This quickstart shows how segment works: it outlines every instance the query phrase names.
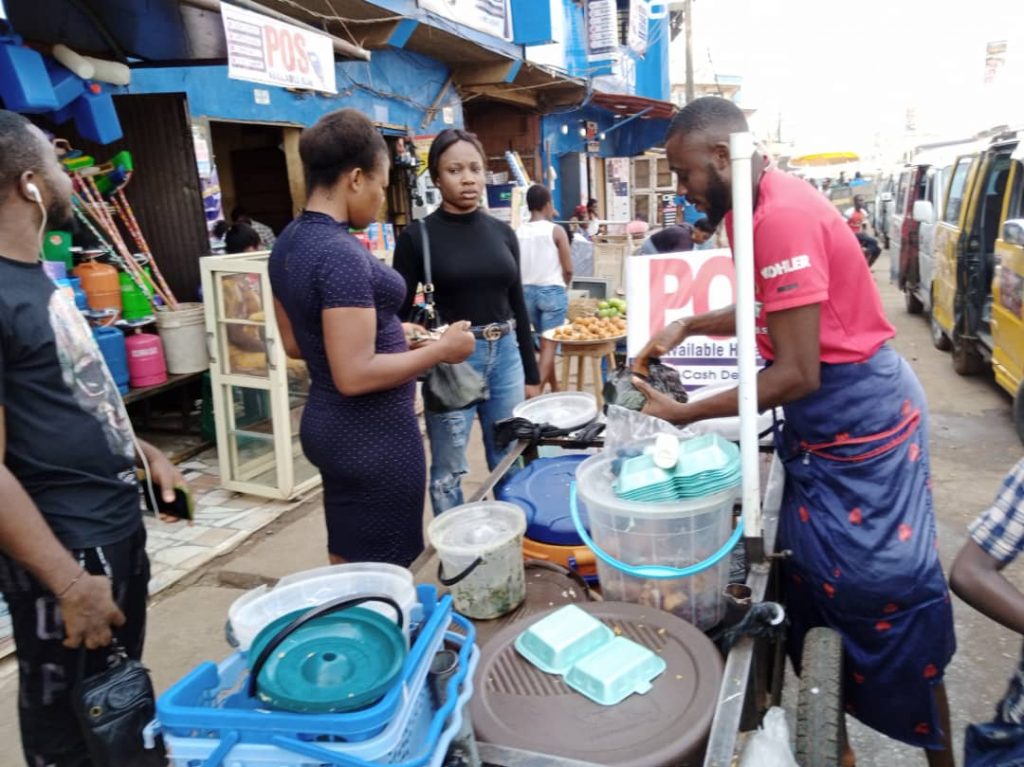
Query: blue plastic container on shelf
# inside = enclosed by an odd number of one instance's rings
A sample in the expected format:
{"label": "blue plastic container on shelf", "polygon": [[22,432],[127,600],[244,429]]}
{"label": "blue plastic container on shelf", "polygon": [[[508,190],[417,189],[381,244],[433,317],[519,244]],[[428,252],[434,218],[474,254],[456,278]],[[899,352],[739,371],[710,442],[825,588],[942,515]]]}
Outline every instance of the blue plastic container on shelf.
{"label": "blue plastic container on shelf", "polygon": [[61,110],[68,106],[86,91],[86,82],[54,59],[46,59],[45,64],[57,101],[56,109]]}
{"label": "blue plastic container on shelf", "polygon": [[46,68],[43,56],[36,51],[22,46],[20,39],[13,37],[1,37],[0,42],[0,96],[6,109],[16,112],[33,113],[45,113],[58,109],[58,100]]}
{"label": "blue plastic container on shelf", "polygon": [[[343,767],[374,767],[378,765],[400,765],[404,767],[442,767],[450,744],[461,729],[465,708],[473,694],[473,679],[480,654],[474,643],[475,631],[468,619],[454,614],[453,623],[462,633],[448,632],[439,637],[438,648],[443,644],[458,649],[458,668],[448,683],[446,702],[440,707],[426,682],[408,696],[401,710],[382,733],[371,740],[353,743],[341,742],[328,736],[299,732],[274,734],[263,743],[246,742],[235,732],[223,732],[217,738],[205,737],[208,733],[199,729],[192,733],[180,734],[170,730],[159,720],[151,724],[144,733],[148,743],[152,743],[157,732],[161,732],[168,751],[170,767],[318,767],[327,764]],[[233,656],[218,669],[229,688],[232,678],[237,684],[237,656]]]}
{"label": "blue plastic container on shelf", "polygon": [[165,734],[191,736],[193,732],[202,731],[209,738],[247,742],[274,742],[282,737],[315,738],[329,737],[353,743],[372,739],[388,728],[402,707],[415,697],[425,684],[433,656],[442,645],[453,615],[451,596],[446,595],[438,602],[433,586],[419,586],[418,593],[423,609],[423,622],[403,665],[399,683],[374,705],[359,711],[328,714],[293,713],[267,710],[243,688],[236,689],[240,679],[249,672],[245,656],[238,652],[219,666],[209,662],[201,664],[162,695],[157,702],[157,717]]}
{"label": "blue plastic container on shelf", "polygon": [[110,93],[103,92],[95,93],[87,91],[74,101],[70,106],[77,131],[83,138],[101,144],[109,144],[123,137],[123,131]]}
{"label": "blue plastic container on shelf", "polygon": [[126,346],[124,335],[118,328],[104,327],[93,328],[93,334],[120,393],[125,396],[129,391],[129,375]]}

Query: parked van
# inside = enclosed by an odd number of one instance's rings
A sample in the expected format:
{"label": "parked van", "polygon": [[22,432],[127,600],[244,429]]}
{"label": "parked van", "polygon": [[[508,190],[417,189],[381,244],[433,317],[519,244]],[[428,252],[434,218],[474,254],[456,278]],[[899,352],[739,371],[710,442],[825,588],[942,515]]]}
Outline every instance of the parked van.
{"label": "parked van", "polygon": [[916,282],[918,238],[919,226],[912,216],[914,203],[923,197],[924,189],[924,176],[927,169],[927,165],[911,164],[901,169],[896,181],[895,202],[890,223],[889,235],[891,264],[890,273],[893,280],[906,295],[906,284]]}
{"label": "parked van", "polygon": [[[909,263],[902,282],[907,311],[912,314],[930,311],[932,304],[932,284],[935,268],[935,233],[939,215],[943,208],[945,193],[954,162],[960,152],[950,148],[939,148],[922,151],[915,156],[915,164],[924,168],[921,186],[921,199],[915,200],[911,208],[913,220],[917,225],[916,248],[917,255],[916,264]],[[938,338],[935,344],[941,346],[945,343]]]}
{"label": "parked van", "polygon": [[952,346],[954,370],[963,375],[977,373],[990,361],[998,383],[1015,397],[1014,412],[1018,432],[1024,441],[1024,321],[1022,314],[1022,289],[1024,285],[1024,130],[1003,132],[990,140],[984,148],[960,155],[954,164],[936,230],[936,256],[932,313],[937,347]]}

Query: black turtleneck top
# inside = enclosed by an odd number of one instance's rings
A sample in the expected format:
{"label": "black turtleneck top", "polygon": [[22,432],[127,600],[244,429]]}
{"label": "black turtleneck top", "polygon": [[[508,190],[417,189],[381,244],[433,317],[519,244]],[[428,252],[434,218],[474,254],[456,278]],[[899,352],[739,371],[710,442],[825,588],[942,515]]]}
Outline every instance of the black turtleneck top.
{"label": "black turtleneck top", "polygon": [[411,312],[418,286],[424,282],[421,227],[427,225],[429,233],[433,282],[435,287],[435,302],[440,316],[445,323],[466,320],[476,327],[515,319],[517,338],[527,384],[539,384],[539,375],[522,288],[518,239],[511,228],[482,209],[466,214],[455,214],[439,209],[425,219],[406,228],[397,241],[393,265],[406,282],[406,299],[402,315],[407,320]]}

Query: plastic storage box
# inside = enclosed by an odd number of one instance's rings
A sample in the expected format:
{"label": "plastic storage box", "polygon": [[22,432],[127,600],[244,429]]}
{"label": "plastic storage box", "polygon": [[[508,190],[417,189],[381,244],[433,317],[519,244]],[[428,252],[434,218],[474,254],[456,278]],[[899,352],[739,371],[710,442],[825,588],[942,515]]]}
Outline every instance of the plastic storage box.
{"label": "plastic storage box", "polygon": [[[233,731],[222,731],[215,738],[202,731],[185,734],[174,728],[168,728],[160,719],[149,727],[148,735],[161,731],[169,753],[169,764],[174,767],[320,767],[325,764],[355,767],[374,765],[400,764],[404,767],[441,767],[449,745],[462,725],[463,712],[473,693],[472,680],[480,654],[474,644],[475,632],[470,621],[456,615],[453,622],[464,634],[449,633],[438,635],[438,648],[443,640],[459,649],[459,669],[449,681],[447,702],[438,708],[428,685],[424,682],[406,698],[401,709],[378,736],[362,742],[341,742],[326,735],[305,731],[275,731],[263,742],[245,742]],[[229,690],[239,681],[236,655],[216,669],[222,680],[220,693]],[[302,720],[316,717],[298,715]]]}
{"label": "plastic storage box", "polygon": [[157,701],[157,715],[165,734],[194,737],[201,732],[201,737],[248,742],[268,742],[281,737],[332,737],[352,742],[372,740],[383,732],[425,683],[432,658],[443,642],[444,634],[452,619],[452,600],[446,595],[437,604],[433,587],[419,587],[425,616],[424,622],[403,666],[400,681],[376,704],[360,711],[330,714],[290,713],[263,709],[258,701],[249,697],[239,684],[248,674],[248,666],[244,655],[237,653],[218,666],[208,662],[200,665],[163,694]]}
{"label": "plastic storage box", "polygon": [[50,80],[42,55],[36,51],[21,46],[18,38],[0,38],[0,98],[3,102],[3,106],[10,111],[28,113],[46,113],[58,108],[58,99]]}

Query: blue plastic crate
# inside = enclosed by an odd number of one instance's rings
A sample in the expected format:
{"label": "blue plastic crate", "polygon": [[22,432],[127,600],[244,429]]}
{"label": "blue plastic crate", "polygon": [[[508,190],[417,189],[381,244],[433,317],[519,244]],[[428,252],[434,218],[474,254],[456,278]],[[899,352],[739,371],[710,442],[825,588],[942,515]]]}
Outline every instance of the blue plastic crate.
{"label": "blue plastic crate", "polygon": [[17,112],[32,113],[45,113],[57,109],[58,101],[46,69],[43,56],[36,51],[21,46],[16,38],[1,38],[0,43],[0,96],[6,109]]}
{"label": "blue plastic crate", "polygon": [[321,767],[326,764],[344,767],[372,767],[376,765],[393,765],[401,767],[441,767],[449,746],[462,725],[465,707],[473,693],[472,681],[479,658],[479,650],[474,646],[475,632],[471,622],[456,614],[453,621],[465,634],[447,633],[444,638],[448,643],[459,647],[459,669],[449,681],[447,701],[443,707],[436,707],[428,685],[423,685],[385,732],[371,742],[349,743],[333,742],[326,737],[312,739],[302,735],[275,735],[267,743],[250,743],[241,741],[236,732],[226,732],[219,738],[183,737],[167,731],[158,721],[149,727],[147,735],[151,737],[161,729],[169,753],[170,767]]}
{"label": "blue plastic crate", "polygon": [[442,643],[453,616],[451,596],[446,594],[438,603],[433,586],[419,586],[418,591],[423,610],[423,623],[402,668],[400,680],[380,701],[368,708],[352,712],[329,714],[293,713],[266,709],[262,703],[247,695],[248,667],[244,654],[236,653],[218,666],[210,662],[203,663],[166,691],[157,701],[157,717],[164,731],[180,736],[225,740],[229,734],[243,742],[268,742],[280,735],[311,739],[331,737],[351,742],[370,740],[386,730],[400,711],[425,683],[431,660]]}

